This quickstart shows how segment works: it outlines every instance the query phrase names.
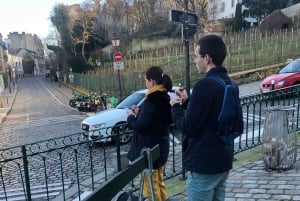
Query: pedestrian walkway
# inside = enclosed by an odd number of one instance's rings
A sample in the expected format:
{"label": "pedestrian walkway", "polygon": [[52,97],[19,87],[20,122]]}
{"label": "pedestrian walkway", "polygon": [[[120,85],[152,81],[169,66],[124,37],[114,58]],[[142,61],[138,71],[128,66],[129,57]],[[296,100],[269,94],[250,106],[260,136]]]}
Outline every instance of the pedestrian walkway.
{"label": "pedestrian walkway", "polygon": [[[245,163],[238,167],[233,168],[231,171],[227,182],[226,197],[225,201],[300,201],[300,152],[298,148],[298,156],[293,168],[289,170],[283,171],[267,171],[262,160],[260,159],[250,162]],[[177,186],[181,185],[181,188],[175,192],[172,191],[171,198],[175,200],[186,201],[187,199],[185,184],[186,181],[177,182],[179,178],[176,178],[171,181],[167,181],[168,187],[173,180],[178,183]]]}
{"label": "pedestrian walkway", "polygon": [[[300,150],[298,146],[298,154],[296,162],[292,169],[284,171],[266,171],[264,164],[261,158],[262,154],[259,148],[243,152],[240,154],[246,154],[243,156],[237,155],[235,163],[238,163],[242,157],[247,158],[246,162],[243,161],[232,169],[229,176],[227,188],[226,201],[300,201]],[[177,177],[166,181],[168,187],[171,200],[177,200],[186,201],[187,197],[185,185],[186,180],[181,180]],[[10,94],[9,89],[5,89],[3,93],[1,93],[1,98],[3,106],[0,110],[0,124],[9,112],[14,101],[18,88],[17,84]],[[254,92],[258,92],[258,88],[259,82],[252,83],[240,86],[240,92],[241,96],[245,95],[251,91]],[[60,86],[54,82],[53,85],[62,93],[66,96],[69,97],[73,90],[62,84]],[[255,159],[250,158],[256,155]]]}
{"label": "pedestrian walkway", "polygon": [[10,87],[5,88],[3,92],[0,95],[0,126],[7,115],[9,113],[14,102],[14,100],[18,90],[18,84],[13,85],[11,84],[12,85],[10,89],[8,88]]}

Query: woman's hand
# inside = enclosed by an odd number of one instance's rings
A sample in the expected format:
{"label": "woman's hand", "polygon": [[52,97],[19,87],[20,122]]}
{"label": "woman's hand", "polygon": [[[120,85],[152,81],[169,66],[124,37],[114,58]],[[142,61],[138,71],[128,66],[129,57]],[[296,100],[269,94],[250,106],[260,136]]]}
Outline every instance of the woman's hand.
{"label": "woman's hand", "polygon": [[130,109],[128,109],[127,113],[128,115],[132,115],[136,116],[138,113],[139,108],[137,106],[133,105]]}

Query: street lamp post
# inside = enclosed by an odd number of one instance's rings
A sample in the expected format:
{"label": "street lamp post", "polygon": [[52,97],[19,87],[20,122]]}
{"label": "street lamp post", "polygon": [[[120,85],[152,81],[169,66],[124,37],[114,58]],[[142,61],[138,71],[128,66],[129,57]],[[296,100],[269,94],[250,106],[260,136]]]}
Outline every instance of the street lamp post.
{"label": "street lamp post", "polygon": [[57,71],[56,74],[58,81],[59,87],[61,87],[60,83],[60,79],[58,78],[60,78],[60,74],[59,67],[57,67]]}
{"label": "street lamp post", "polygon": [[9,89],[9,93],[11,93],[12,92],[11,87],[11,80],[10,77],[11,79],[10,75],[11,77],[9,68],[6,68],[7,76],[7,81]]}
{"label": "street lamp post", "polygon": [[[120,38],[117,34],[113,33],[111,40],[113,48],[114,46],[115,48],[116,53],[117,51],[117,50],[120,44]],[[121,82],[120,69],[117,69],[118,75],[119,92],[119,97],[121,100],[122,96],[122,93]]]}
{"label": "street lamp post", "polygon": [[[122,62],[122,57],[120,52],[118,52],[117,51],[118,46],[119,48],[120,42],[120,37],[114,33],[113,34],[111,39],[112,45],[114,48],[115,46],[114,62],[114,67],[116,70],[117,62],[118,61],[119,65],[120,63],[121,60]],[[120,135],[122,134],[121,127],[118,128],[119,132],[117,132],[117,163],[118,171],[121,171],[121,164],[120,147]],[[120,77],[120,64],[119,66],[117,69],[118,74],[119,92],[119,99],[123,98],[122,97],[121,79]],[[119,57],[121,57],[116,60],[116,56],[115,55],[118,53],[119,53]]]}
{"label": "street lamp post", "polygon": [[95,64],[96,62],[96,64],[99,69],[98,68],[99,72],[98,70],[99,74],[99,96],[101,96],[101,82],[100,69],[99,67],[101,66],[101,62],[100,59],[96,59]]}
{"label": "street lamp post", "polygon": [[73,84],[74,80],[74,76],[72,72],[72,68],[70,67],[69,81],[72,86],[72,94],[74,94],[74,85]]}

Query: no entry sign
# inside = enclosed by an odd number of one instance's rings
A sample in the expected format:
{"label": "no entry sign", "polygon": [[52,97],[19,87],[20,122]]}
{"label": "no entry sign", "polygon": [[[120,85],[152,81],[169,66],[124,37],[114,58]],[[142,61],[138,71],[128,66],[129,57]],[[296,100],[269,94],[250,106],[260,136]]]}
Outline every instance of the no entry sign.
{"label": "no entry sign", "polygon": [[113,56],[114,62],[122,62],[122,53],[120,52],[115,52]]}

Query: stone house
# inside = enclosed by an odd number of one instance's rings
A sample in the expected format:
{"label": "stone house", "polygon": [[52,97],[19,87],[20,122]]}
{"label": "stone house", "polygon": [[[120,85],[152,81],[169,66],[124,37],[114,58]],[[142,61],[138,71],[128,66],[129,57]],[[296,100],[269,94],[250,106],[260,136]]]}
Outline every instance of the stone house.
{"label": "stone house", "polygon": [[0,35],[0,72],[2,71],[6,71],[6,64],[7,56],[6,52],[7,48],[5,43],[3,42],[1,32]]}
{"label": "stone house", "polygon": [[[7,49],[5,44],[2,40],[2,36],[0,32],[0,95],[3,91],[5,86],[4,85],[3,73],[4,75],[6,71],[6,60],[7,56],[6,51]],[[1,105],[1,96],[0,98],[0,107]]]}
{"label": "stone house", "polygon": [[[35,65],[34,74],[37,75],[44,74],[46,71],[46,67],[44,55],[44,48],[42,42],[38,37],[37,35],[27,34],[24,31],[20,34],[16,32],[13,32],[8,34],[8,38],[7,40],[9,53],[13,53],[12,57],[10,58],[14,58],[17,56],[23,58],[24,53],[26,52],[30,54],[34,60],[35,61]],[[20,66],[19,63],[15,63],[15,61],[17,62],[21,62],[18,60],[11,60],[9,64],[13,67],[17,67],[21,68],[21,64]]]}
{"label": "stone house", "polygon": [[12,76],[15,78],[19,78],[23,76],[24,72],[22,62],[22,56],[24,56],[20,54],[20,50],[22,49],[13,50],[15,49],[9,49],[8,52],[8,64],[12,69]]}

